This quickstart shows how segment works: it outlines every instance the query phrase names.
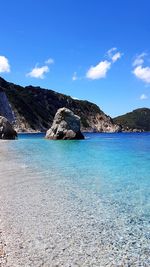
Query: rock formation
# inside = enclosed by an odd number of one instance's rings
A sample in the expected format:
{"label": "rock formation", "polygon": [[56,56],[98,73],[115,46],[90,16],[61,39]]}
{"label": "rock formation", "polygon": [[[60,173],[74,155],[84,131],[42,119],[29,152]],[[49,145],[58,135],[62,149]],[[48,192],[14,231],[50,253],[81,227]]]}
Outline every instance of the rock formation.
{"label": "rock formation", "polygon": [[0,116],[2,116],[8,119],[8,120],[11,124],[15,122],[15,117],[10,104],[6,95],[6,94],[0,86]]}
{"label": "rock formation", "polygon": [[[116,132],[120,131],[120,127],[114,123],[112,119],[108,116],[96,105],[88,101],[74,99],[69,96],[56,92],[52,90],[43,89],[39,87],[35,87],[31,86],[24,87],[8,82],[1,78],[0,79],[0,86],[5,94],[9,102],[12,112],[14,115],[15,121],[14,126],[15,130],[22,132],[24,131],[28,132],[37,131],[46,131],[51,127],[54,117],[56,113],[59,108],[65,107],[73,111],[76,115],[80,116],[81,120],[81,131],[92,132]],[[8,114],[11,112],[6,112],[3,105],[0,111],[0,115],[5,117],[10,121],[9,117],[5,116],[4,114]],[[1,102],[6,102],[4,98],[3,99],[0,94]]]}
{"label": "rock formation", "polygon": [[47,139],[51,139],[58,140],[62,139],[65,140],[69,140],[84,139],[84,137],[80,130],[80,117],[76,115],[70,110],[66,108],[59,108],[54,118],[53,123],[50,129],[47,131],[46,136]]}
{"label": "rock formation", "polygon": [[11,125],[8,120],[4,117],[0,116],[0,139],[15,139],[17,137],[17,133],[16,132]]}

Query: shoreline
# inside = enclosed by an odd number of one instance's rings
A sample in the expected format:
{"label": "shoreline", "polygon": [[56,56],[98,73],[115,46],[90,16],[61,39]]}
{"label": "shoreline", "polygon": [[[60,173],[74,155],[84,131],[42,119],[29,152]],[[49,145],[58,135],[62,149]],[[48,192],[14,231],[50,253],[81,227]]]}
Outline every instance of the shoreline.
{"label": "shoreline", "polygon": [[[128,133],[134,133],[132,134],[136,133],[134,134],[141,133],[150,133],[150,131],[136,131],[138,132],[132,131],[128,131],[114,132],[98,132],[92,131],[94,132],[90,131],[82,131],[82,133],[86,133],[91,134],[89,133],[94,134],[113,134]],[[28,131],[24,132],[19,132],[21,131],[17,132],[17,134],[46,134],[46,130],[45,132],[35,131],[31,132],[33,131],[29,132]]]}
{"label": "shoreline", "polygon": [[[85,150],[85,142],[74,143],[74,145],[66,145],[50,142],[43,149],[40,145],[39,155],[48,153],[45,158],[37,158],[34,162],[33,160],[37,155],[37,151],[32,149],[36,146],[30,142],[28,144],[28,151],[24,150],[21,142],[21,148],[15,146],[14,142],[4,142],[2,148],[2,153],[0,165],[1,199],[0,213],[1,221],[0,228],[4,251],[2,249],[3,260],[7,261],[1,267],[21,267],[26,266],[30,267],[51,266],[84,266],[88,267],[93,266],[97,267],[102,266],[124,266],[128,265],[133,266],[149,266],[149,259],[146,258],[148,251],[148,241],[146,233],[147,225],[147,218],[143,215],[143,211],[136,208],[137,200],[136,196],[134,201],[133,193],[137,194],[138,187],[134,189],[135,185],[131,183],[131,189],[125,182],[123,190],[125,194],[121,194],[122,186],[117,188],[115,183],[115,191],[108,185],[108,193],[104,194],[105,191],[97,191],[98,188],[102,186],[106,177],[101,178],[102,173],[94,172],[95,166],[91,169],[90,165],[94,164],[89,154],[88,158],[90,162],[85,170],[79,166],[78,161],[74,162],[74,154],[71,161],[67,160],[72,150],[76,151],[82,143]],[[55,165],[57,155],[54,151],[59,151],[59,161]],[[44,162],[46,158],[48,165],[40,165],[40,160]],[[53,160],[48,161],[49,157],[49,152],[53,154]],[[90,153],[93,153],[93,146],[92,142]],[[83,151],[86,155],[90,148],[88,145],[88,150]],[[93,189],[93,179],[96,185]],[[106,157],[102,152],[102,159]],[[45,151],[46,150],[50,144],[49,151]],[[101,171],[102,165],[97,171]]]}

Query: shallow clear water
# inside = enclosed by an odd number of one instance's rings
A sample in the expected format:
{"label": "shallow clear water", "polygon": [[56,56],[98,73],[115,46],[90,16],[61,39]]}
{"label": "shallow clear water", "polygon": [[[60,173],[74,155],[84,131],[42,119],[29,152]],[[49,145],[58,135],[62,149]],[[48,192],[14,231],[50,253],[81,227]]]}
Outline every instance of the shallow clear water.
{"label": "shallow clear water", "polygon": [[[7,244],[6,250],[8,266],[125,266],[150,266],[150,180],[150,133],[91,134],[85,134],[86,139],[81,141],[55,141],[45,140],[43,134],[25,134],[19,135],[19,140],[13,141],[1,142],[0,181],[2,185],[1,190],[1,202],[3,207],[1,211],[3,238]],[[22,245],[20,250],[20,241]]]}
{"label": "shallow clear water", "polygon": [[98,194],[100,198],[101,195],[106,195],[106,198],[111,196],[114,201],[121,201],[122,204],[130,201],[130,205],[131,209],[137,209],[141,210],[142,214],[148,215],[147,210],[150,206],[150,193],[149,189],[150,185],[150,134],[128,134],[86,134],[86,141],[54,141],[44,140],[43,135],[23,135],[19,136],[19,141],[11,144],[12,148],[19,154],[25,164],[30,165],[34,168],[45,172],[46,176],[52,172],[56,173],[56,180],[58,172],[62,179],[67,179],[68,183],[76,184],[80,187],[85,188],[91,193]]}

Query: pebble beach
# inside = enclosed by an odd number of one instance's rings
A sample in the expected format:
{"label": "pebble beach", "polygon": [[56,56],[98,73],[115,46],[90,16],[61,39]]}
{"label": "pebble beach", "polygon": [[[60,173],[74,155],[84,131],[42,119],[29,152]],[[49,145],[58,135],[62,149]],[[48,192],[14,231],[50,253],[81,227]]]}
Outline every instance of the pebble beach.
{"label": "pebble beach", "polygon": [[[17,154],[17,150],[15,146],[15,140],[13,145],[8,141],[1,142],[0,181],[1,187],[0,192],[0,267],[55,267],[63,266],[67,267],[86,266],[100,267],[133,266],[146,267],[150,266],[150,230],[148,220],[148,214],[137,206],[138,199],[132,199],[131,190],[137,191],[139,197],[139,187],[135,188],[135,184],[130,184],[130,191],[127,186],[124,188],[127,201],[124,202],[122,191],[118,189],[115,196],[110,193],[107,197],[100,192],[91,184],[90,189],[85,184],[85,180],[81,179],[80,174],[77,169],[72,167],[71,163],[67,163],[67,168],[71,168],[72,178],[70,180],[70,174],[65,173],[65,167],[61,173],[59,168],[56,170],[55,166],[44,169],[29,163]],[[29,141],[27,154],[30,159],[32,147]],[[144,195],[145,204],[148,196]],[[148,213],[149,204],[147,203],[146,209]],[[96,181],[98,188],[100,181]],[[80,178],[80,183],[76,180]],[[143,201],[142,195],[140,200]]]}

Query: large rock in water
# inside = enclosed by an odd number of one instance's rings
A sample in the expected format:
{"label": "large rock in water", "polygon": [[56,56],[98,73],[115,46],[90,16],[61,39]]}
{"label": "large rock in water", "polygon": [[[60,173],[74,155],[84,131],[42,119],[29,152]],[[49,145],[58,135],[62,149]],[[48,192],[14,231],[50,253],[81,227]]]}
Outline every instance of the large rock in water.
{"label": "large rock in water", "polygon": [[9,122],[5,117],[1,116],[0,117],[0,139],[15,139],[17,137],[17,133],[16,132],[13,128]]}
{"label": "large rock in water", "polygon": [[58,139],[69,140],[80,139],[84,139],[84,137],[80,130],[80,117],[76,115],[70,110],[66,108],[59,108],[54,118],[53,123],[50,129],[47,131],[46,136],[47,139],[52,139],[56,140]]}

